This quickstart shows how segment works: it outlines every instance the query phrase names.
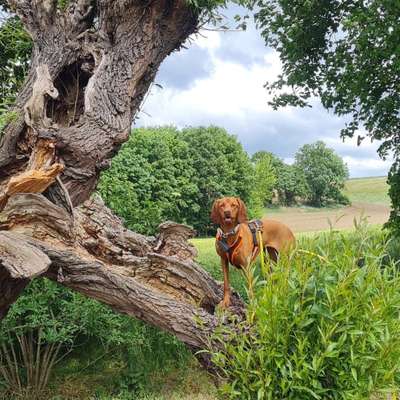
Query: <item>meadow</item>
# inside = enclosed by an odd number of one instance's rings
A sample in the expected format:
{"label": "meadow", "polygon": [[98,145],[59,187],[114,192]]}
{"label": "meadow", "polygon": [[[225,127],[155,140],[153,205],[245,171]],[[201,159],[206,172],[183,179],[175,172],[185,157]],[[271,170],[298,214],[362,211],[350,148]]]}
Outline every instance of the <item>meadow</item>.
{"label": "meadow", "polygon": [[383,177],[373,178],[365,178],[351,179],[347,181],[343,192],[349,199],[351,204],[347,206],[333,205],[322,208],[306,206],[290,207],[281,207],[267,208],[264,213],[272,219],[276,219],[290,226],[295,233],[324,231],[329,229],[332,224],[335,229],[351,229],[355,219],[366,217],[370,225],[382,225],[388,220],[390,213],[390,200],[388,194],[387,178]]}
{"label": "meadow", "polygon": [[371,177],[369,178],[359,178],[351,179],[346,182],[344,192],[349,198],[352,203],[356,202],[360,202],[372,204],[390,205],[390,199],[388,195],[388,191],[389,187],[387,183],[387,177]]}

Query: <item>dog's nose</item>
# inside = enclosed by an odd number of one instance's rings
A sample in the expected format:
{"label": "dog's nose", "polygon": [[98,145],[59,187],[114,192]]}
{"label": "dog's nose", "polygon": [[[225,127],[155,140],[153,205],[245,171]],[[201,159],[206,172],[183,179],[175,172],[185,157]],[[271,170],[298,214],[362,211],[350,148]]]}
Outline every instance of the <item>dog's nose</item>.
{"label": "dog's nose", "polygon": [[231,211],[224,211],[224,216],[226,217],[230,217],[231,215]]}

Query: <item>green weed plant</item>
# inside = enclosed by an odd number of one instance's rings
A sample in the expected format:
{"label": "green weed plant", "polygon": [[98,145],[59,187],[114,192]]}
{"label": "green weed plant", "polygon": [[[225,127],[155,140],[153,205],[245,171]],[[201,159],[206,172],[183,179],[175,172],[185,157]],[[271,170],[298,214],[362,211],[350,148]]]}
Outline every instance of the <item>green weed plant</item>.
{"label": "green weed plant", "polygon": [[328,233],[318,236],[302,238],[297,248],[289,255],[282,255],[270,274],[263,274],[256,284],[254,296],[249,296],[247,319],[238,326],[236,331],[220,328],[213,338],[223,349],[213,353],[213,361],[219,368],[223,383],[219,392],[226,399],[288,400],[331,399],[355,400],[368,399],[375,395],[394,392],[399,383],[400,361],[400,278],[396,263],[388,254],[386,246],[387,241],[384,232],[367,230],[363,223],[356,223],[355,232],[342,233],[332,230]]}

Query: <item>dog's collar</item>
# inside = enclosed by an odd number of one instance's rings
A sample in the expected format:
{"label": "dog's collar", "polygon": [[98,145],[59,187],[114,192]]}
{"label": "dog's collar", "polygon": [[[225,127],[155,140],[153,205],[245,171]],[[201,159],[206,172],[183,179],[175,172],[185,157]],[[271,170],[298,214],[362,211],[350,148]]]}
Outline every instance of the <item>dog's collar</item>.
{"label": "dog's collar", "polygon": [[225,232],[220,228],[217,229],[217,237],[225,239],[229,239],[228,238],[237,234],[240,224],[239,224],[234,227],[234,228],[227,232]]}

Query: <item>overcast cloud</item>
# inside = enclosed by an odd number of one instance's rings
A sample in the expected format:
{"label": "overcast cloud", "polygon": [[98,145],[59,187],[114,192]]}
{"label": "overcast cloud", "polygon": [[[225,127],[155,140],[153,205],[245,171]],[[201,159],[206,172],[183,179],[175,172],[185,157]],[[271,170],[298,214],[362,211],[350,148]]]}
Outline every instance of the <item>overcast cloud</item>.
{"label": "overcast cloud", "polygon": [[[348,165],[351,177],[375,176],[386,175],[391,163],[380,160],[376,152],[379,143],[369,143],[366,139],[359,148],[353,139],[343,143],[339,136],[340,129],[344,126],[345,119],[336,117],[324,110],[318,101],[314,101],[313,108],[299,109],[289,107],[275,111],[267,104],[269,97],[263,86],[267,80],[273,80],[281,71],[279,57],[272,49],[266,48],[259,33],[251,23],[246,32],[225,32],[203,31],[193,39],[188,49],[171,54],[160,68],[156,81],[162,88],[154,85],[144,105],[144,112],[140,113],[136,126],[149,126],[171,124],[179,127],[217,125],[223,127],[230,133],[236,135],[247,151],[251,154],[259,150],[269,150],[291,163],[297,149],[304,144],[323,140],[340,154]],[[225,14],[230,15],[237,13],[237,7],[231,7]]]}

